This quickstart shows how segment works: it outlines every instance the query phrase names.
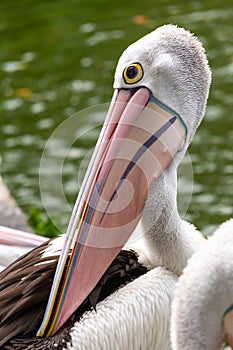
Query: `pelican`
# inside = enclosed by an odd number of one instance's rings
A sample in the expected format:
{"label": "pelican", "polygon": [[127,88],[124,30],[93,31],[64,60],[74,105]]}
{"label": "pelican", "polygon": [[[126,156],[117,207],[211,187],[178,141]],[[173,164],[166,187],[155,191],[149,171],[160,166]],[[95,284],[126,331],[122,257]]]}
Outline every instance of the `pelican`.
{"label": "pelican", "polygon": [[31,230],[22,211],[21,210],[18,206],[15,200],[12,196],[9,190],[4,183],[2,178],[0,174],[0,225],[7,226],[9,226],[16,229],[25,231],[30,232]]}
{"label": "pelican", "polygon": [[218,350],[222,348],[224,342],[228,342],[233,349],[233,287],[232,279],[233,269],[233,218],[222,224],[204,246],[192,256],[179,281],[174,302],[172,306],[172,325],[171,329],[173,348],[175,350]]}
{"label": "pelican", "polygon": [[[181,219],[178,213],[176,201],[177,183],[177,169],[204,115],[211,79],[211,75],[205,53],[200,42],[188,31],[173,25],[164,25],[132,44],[122,54],[116,67],[113,98],[102,130],[72,213],[66,235],[47,242],[25,255],[2,272],[0,276],[0,319],[1,349],[99,349],[166,350],[170,348],[169,333],[170,307],[177,279],[191,256],[202,244],[203,238],[194,227]],[[122,249],[133,232],[139,234],[137,242],[127,243],[127,249]]]}
{"label": "pelican", "polygon": [[0,271],[2,270],[15,260],[24,254],[46,241],[49,238],[47,238],[27,232],[0,225]]}
{"label": "pelican", "polygon": [[17,204],[4,183],[2,178],[0,175],[0,271],[2,270],[17,258],[33,248],[45,241],[44,240],[43,237],[34,235],[30,233],[31,229],[28,225],[25,217],[23,213]]}

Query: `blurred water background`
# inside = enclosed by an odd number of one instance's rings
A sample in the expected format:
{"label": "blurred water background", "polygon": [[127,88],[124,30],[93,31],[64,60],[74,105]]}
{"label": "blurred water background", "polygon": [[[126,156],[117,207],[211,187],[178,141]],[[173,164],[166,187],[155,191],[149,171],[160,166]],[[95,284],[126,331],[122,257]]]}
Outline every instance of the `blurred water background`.
{"label": "blurred water background", "polygon": [[[233,134],[233,98],[232,94],[233,80],[233,2],[229,0],[222,1],[210,0],[177,1],[165,0],[144,0],[143,2],[115,0],[59,0],[55,1],[9,0],[0,2],[0,172],[11,191],[28,218],[32,209],[41,212],[42,217],[46,217],[46,209],[60,230],[65,230],[76,197],[87,160],[83,158],[95,144],[104,115],[101,108],[90,109],[90,113],[79,114],[78,117],[83,136],[73,144],[72,149],[67,152],[67,143],[59,141],[55,131],[54,141],[49,152],[51,157],[42,170],[42,185],[39,184],[39,167],[43,151],[48,139],[61,123],[66,121],[75,113],[85,108],[109,102],[112,94],[113,75],[117,60],[124,48],[129,44],[162,24],[173,23],[186,28],[195,33],[201,40],[205,46],[213,73],[213,82],[205,118],[189,150],[189,154],[180,170],[179,203],[181,214],[206,234],[211,233],[216,226],[233,214],[233,152],[232,148]],[[56,190],[57,162],[62,161],[62,187],[65,193],[60,195],[60,189]],[[73,131],[79,125],[73,124]],[[69,139],[69,133],[65,136]]]}

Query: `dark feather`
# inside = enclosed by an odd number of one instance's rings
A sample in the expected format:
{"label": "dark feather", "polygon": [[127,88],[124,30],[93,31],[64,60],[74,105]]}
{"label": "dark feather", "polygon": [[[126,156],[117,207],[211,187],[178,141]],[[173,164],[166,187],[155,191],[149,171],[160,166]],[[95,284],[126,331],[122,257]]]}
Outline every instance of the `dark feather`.
{"label": "dark feather", "polygon": [[66,349],[66,342],[70,341],[69,331],[75,321],[80,319],[85,312],[95,307],[98,302],[104,299],[120,287],[130,282],[141,275],[147,272],[147,269],[138,263],[137,255],[131,251],[121,251],[109,267],[101,279],[93,290],[83,303],[56,335],[51,338],[35,338],[35,335],[41,323],[42,319],[47,303],[59,255],[43,258],[42,254],[48,243],[48,241],[19,259],[0,274],[0,349],[49,349],[53,348],[60,349]]}
{"label": "dark feather", "polygon": [[49,291],[51,287],[56,266],[59,255],[42,259],[42,255],[48,243],[47,242],[32,251],[22,257],[3,271],[0,275],[0,346],[13,337],[20,335],[30,335],[35,334],[35,330],[39,327],[48,299]]}

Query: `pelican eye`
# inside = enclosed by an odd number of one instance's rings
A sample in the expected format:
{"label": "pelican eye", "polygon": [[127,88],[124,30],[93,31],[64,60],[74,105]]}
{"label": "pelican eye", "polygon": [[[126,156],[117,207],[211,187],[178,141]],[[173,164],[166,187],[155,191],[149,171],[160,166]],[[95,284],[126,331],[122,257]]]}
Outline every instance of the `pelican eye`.
{"label": "pelican eye", "polygon": [[124,69],[123,75],[124,81],[128,84],[132,84],[137,82],[142,79],[143,75],[143,70],[141,64],[137,63],[132,63],[134,64],[131,64]]}

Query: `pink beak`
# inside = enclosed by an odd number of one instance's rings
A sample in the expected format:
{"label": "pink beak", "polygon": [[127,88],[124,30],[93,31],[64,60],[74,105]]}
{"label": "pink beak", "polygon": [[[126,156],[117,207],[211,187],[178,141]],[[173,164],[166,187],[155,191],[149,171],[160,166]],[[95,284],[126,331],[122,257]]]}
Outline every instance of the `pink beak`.
{"label": "pink beak", "polygon": [[15,246],[29,248],[34,248],[40,245],[49,239],[35,234],[22,231],[7,227],[3,226],[0,226],[0,244],[12,246]]}
{"label": "pink beak", "polygon": [[[178,151],[182,149],[187,134],[183,123],[178,115],[153,97],[147,88],[142,87],[136,90],[116,90],[113,97],[108,113],[74,209],[67,232],[66,241],[58,265],[49,301],[43,322],[38,332],[38,336],[54,334],[80,305],[90,293],[106,270],[133,232],[141,216],[147,195],[152,183],[157,179],[170,163]],[[66,264],[71,249],[72,251],[67,268]]]}

